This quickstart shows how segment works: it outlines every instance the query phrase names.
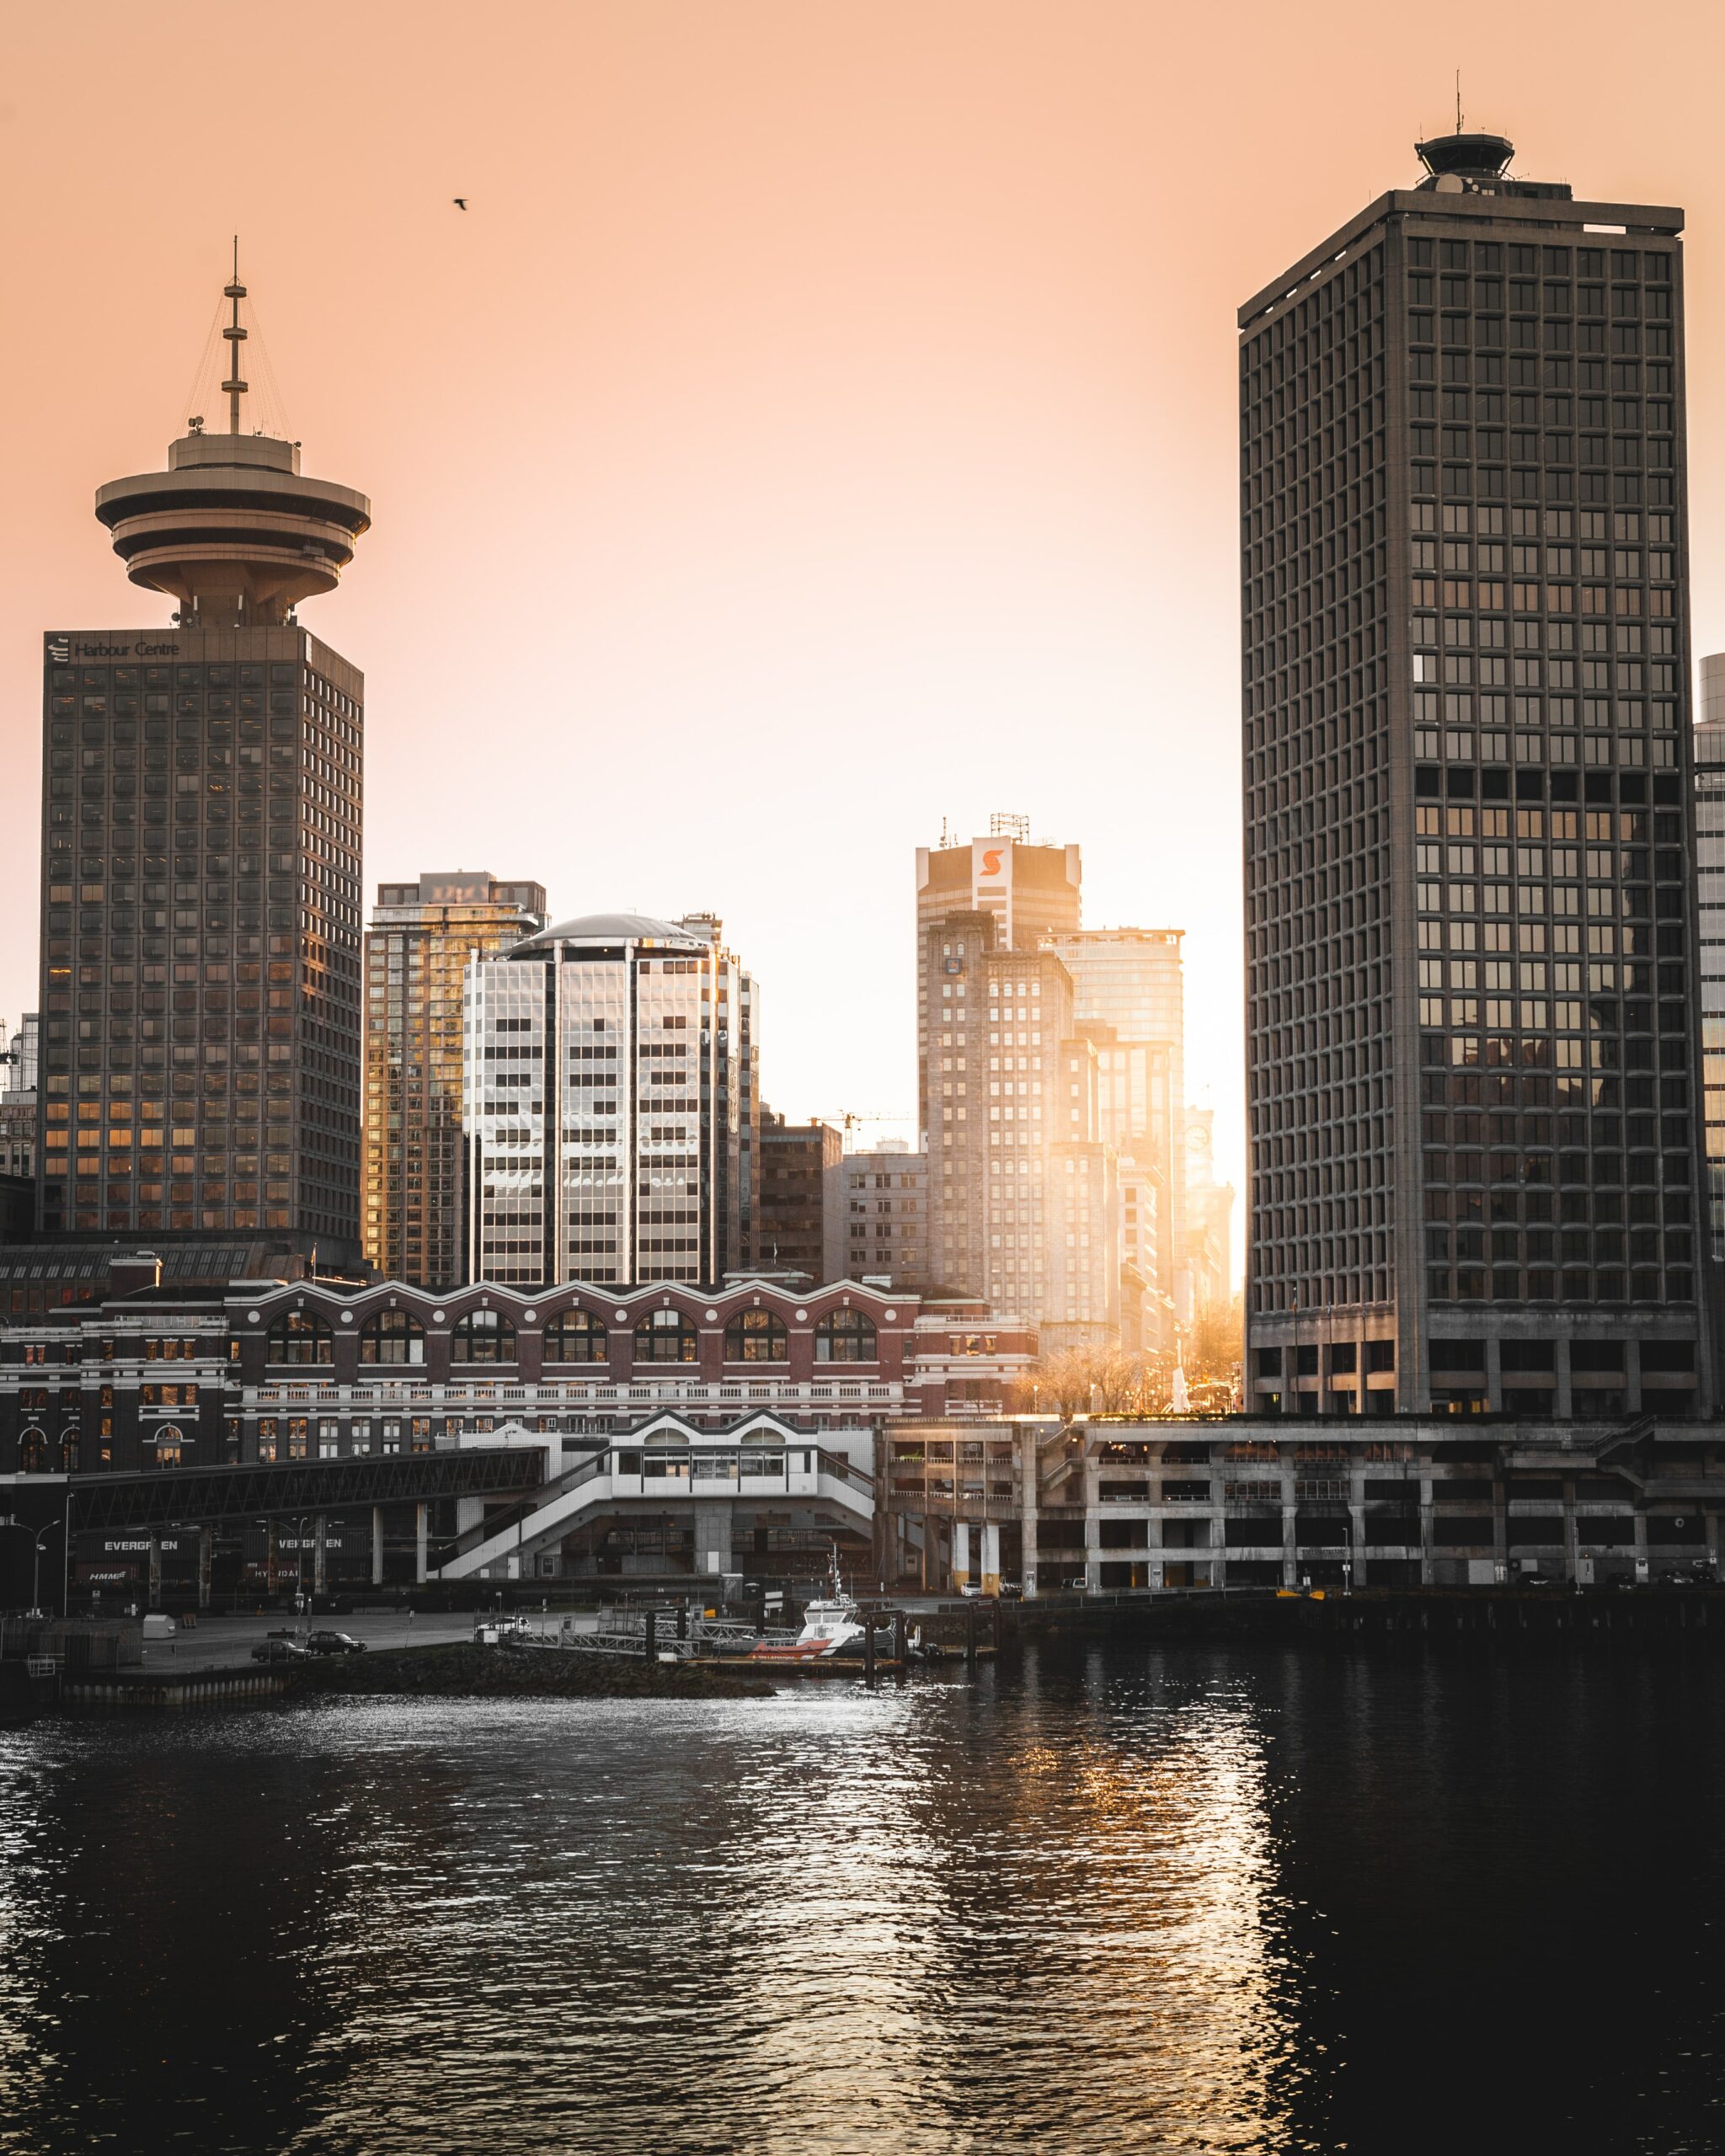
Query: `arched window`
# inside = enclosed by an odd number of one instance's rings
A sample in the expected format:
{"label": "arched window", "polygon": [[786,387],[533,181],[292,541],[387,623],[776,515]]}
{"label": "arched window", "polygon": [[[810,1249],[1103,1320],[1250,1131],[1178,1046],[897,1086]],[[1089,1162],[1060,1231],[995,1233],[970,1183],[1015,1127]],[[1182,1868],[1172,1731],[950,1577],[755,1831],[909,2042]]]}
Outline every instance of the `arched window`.
{"label": "arched window", "polygon": [[315,1312],[295,1310],[285,1313],[271,1326],[268,1337],[268,1360],[272,1364],[296,1365],[327,1364],[333,1361],[333,1336],[330,1326]]}
{"label": "arched window", "polygon": [[78,1471],[80,1450],[78,1429],[72,1428],[62,1433],[59,1449],[61,1473],[75,1474]]}
{"label": "arched window", "polygon": [[19,1471],[27,1475],[47,1472],[47,1444],[44,1434],[39,1428],[26,1428],[21,1434],[19,1443]]}
{"label": "arched window", "polygon": [[543,1337],[543,1361],[556,1364],[593,1364],[608,1360],[608,1333],[602,1321],[590,1312],[571,1310],[561,1313],[547,1325]]}
{"label": "arched window", "polygon": [[494,1310],[483,1309],[471,1312],[457,1323],[451,1335],[451,1361],[457,1364],[512,1364],[516,1358],[516,1336],[515,1326]]}
{"label": "arched window", "polygon": [[360,1334],[360,1361],[366,1364],[419,1365],[425,1360],[425,1334],[423,1326],[411,1312],[397,1309],[380,1311],[365,1322]]}
{"label": "arched window", "polygon": [[179,1468],[183,1463],[183,1433],[176,1425],[163,1425],[155,1432],[154,1465],[158,1469]]}
{"label": "arched window", "polygon": [[663,1308],[651,1311],[638,1322],[634,1331],[634,1358],[637,1363],[690,1363],[697,1360],[698,1342],[696,1330],[686,1317],[674,1310]]}
{"label": "arched window", "polygon": [[768,1310],[753,1308],[739,1312],[728,1324],[725,1333],[724,1358],[727,1362],[785,1362],[788,1353],[788,1331],[782,1319]]}
{"label": "arched window", "polygon": [[821,1319],[815,1328],[815,1360],[823,1363],[857,1363],[875,1361],[878,1356],[876,1326],[866,1315],[855,1310],[841,1309]]}

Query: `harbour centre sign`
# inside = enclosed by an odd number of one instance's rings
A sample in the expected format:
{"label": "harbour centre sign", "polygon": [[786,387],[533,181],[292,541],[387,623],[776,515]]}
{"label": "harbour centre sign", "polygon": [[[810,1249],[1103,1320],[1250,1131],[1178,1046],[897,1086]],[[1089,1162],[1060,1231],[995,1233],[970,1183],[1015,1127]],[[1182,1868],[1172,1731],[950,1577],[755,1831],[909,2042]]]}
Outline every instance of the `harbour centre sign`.
{"label": "harbour centre sign", "polygon": [[67,634],[50,635],[45,639],[46,653],[51,664],[69,664],[76,661],[120,660],[137,658],[153,659],[176,659],[180,655],[178,642],[138,639],[131,643],[75,638]]}

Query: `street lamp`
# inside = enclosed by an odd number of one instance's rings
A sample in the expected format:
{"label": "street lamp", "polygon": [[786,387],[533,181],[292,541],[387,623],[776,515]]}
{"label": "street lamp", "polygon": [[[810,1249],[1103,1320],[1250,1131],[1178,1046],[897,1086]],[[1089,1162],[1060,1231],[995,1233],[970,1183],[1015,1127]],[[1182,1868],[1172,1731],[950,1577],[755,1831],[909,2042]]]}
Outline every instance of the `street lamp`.
{"label": "street lamp", "polygon": [[31,1614],[38,1613],[40,1600],[40,1566],[43,1545],[45,1538],[63,1524],[63,1517],[46,1524],[39,1530],[33,1530],[27,1523],[14,1518],[0,1521],[0,1525],[9,1526],[31,1535],[33,1540],[33,1575],[31,1604]]}

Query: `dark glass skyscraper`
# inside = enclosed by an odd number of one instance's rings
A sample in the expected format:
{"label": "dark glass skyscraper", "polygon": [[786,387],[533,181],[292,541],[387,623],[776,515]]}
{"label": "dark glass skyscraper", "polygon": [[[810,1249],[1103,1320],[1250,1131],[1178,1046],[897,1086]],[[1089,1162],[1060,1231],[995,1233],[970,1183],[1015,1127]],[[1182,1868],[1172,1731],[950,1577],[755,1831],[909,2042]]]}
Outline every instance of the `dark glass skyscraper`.
{"label": "dark glass skyscraper", "polygon": [[1706,1408],[1712,1391],[1703,1305],[1688,683],[1680,212],[1572,200],[1569,188],[1510,179],[1509,141],[1461,133],[1420,146],[1424,179],[1379,198],[1239,311],[1251,1203],[1247,1404],[1308,1412],[1437,1407],[1603,1415]]}
{"label": "dark glass skyscraper", "polygon": [[302,477],[296,444],[241,430],[243,286],[232,283],[228,432],[206,433],[199,419],[169,450],[168,471],[117,480],[99,491],[96,510],[134,582],[178,602],[170,626],[51,632],[45,650],[40,1219],[44,1230],[245,1241],[340,1263],[359,1257],[360,835],[364,685],[358,670],[296,625],[295,604],[333,588],[369,521],[369,503],[352,490]]}

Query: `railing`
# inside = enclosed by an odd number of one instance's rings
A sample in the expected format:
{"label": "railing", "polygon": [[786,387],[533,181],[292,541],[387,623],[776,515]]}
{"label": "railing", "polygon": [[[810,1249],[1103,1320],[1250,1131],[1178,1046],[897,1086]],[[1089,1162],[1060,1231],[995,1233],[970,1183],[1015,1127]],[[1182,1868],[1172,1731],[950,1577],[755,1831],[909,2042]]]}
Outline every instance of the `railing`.
{"label": "railing", "polygon": [[[590,1455],[546,1487],[526,1511],[487,1531],[442,1566],[443,1577],[466,1577],[518,1555],[533,1554],[546,1539],[572,1531],[591,1502],[654,1500],[677,1502],[743,1492],[744,1486],[735,1476],[697,1472],[702,1457],[696,1449],[656,1454],[650,1449],[613,1445]],[[821,1497],[836,1485],[841,1498],[859,1513],[872,1513],[874,1508],[874,1481],[843,1457],[817,1446],[786,1448],[777,1472],[746,1478],[757,1486],[749,1495]],[[660,1461],[685,1466],[688,1473],[674,1477],[644,1471]],[[624,1472],[618,1465],[624,1454],[640,1460],[640,1468]],[[722,1455],[708,1452],[704,1464],[710,1465]]]}
{"label": "railing", "polygon": [[553,1407],[601,1408],[629,1405],[829,1406],[865,1401],[874,1405],[903,1405],[904,1386],[895,1382],[860,1385],[652,1381],[617,1384],[548,1380],[536,1384],[455,1383],[380,1380],[340,1385],[272,1381],[245,1390],[246,1405],[265,1409],[290,1401],[371,1407],[424,1406],[448,1407],[505,1402]]}

